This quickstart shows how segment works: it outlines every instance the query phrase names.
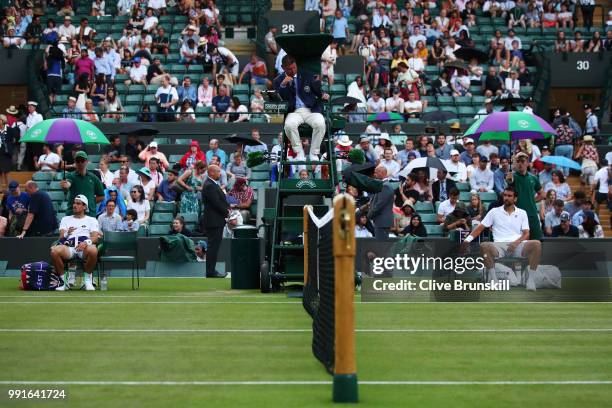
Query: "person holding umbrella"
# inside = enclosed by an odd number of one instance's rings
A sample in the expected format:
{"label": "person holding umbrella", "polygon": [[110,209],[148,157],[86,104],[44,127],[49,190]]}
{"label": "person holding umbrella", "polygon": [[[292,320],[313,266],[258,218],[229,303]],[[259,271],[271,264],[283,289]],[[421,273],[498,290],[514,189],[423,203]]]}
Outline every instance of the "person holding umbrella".
{"label": "person holding umbrella", "polygon": [[536,202],[541,201],[544,197],[542,186],[537,177],[528,172],[529,162],[529,156],[523,152],[519,152],[514,157],[514,166],[515,171],[508,174],[506,179],[509,186],[513,187],[517,194],[516,206],[526,212],[529,225],[529,240],[540,240],[543,236]]}
{"label": "person holding umbrella", "polygon": [[[68,196],[67,202],[72,203],[77,196],[83,196],[87,198],[87,202],[92,203],[86,209],[86,215],[96,217],[96,206],[94,203],[100,203],[104,198],[104,186],[98,177],[91,172],[87,170],[89,159],[87,153],[83,151],[78,151],[75,155],[75,171],[68,174],[65,179],[60,182],[61,187]],[[66,215],[72,215],[72,208],[67,208]]]}

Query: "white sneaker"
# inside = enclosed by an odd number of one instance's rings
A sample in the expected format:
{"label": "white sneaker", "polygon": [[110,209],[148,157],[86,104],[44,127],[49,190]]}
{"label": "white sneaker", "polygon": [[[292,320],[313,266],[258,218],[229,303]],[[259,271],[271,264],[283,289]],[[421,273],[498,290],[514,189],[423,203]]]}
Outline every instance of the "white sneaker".
{"label": "white sneaker", "polygon": [[298,152],[295,158],[295,161],[304,161],[306,160],[305,155],[303,151],[299,152]]}
{"label": "white sneaker", "polygon": [[68,275],[67,283],[69,287],[74,287],[76,281],[75,274],[74,272],[69,272]]}
{"label": "white sneaker", "polygon": [[55,291],[68,291],[70,289],[68,285],[65,282],[64,285],[56,287]]}
{"label": "white sneaker", "polygon": [[527,271],[526,289],[530,291],[535,291],[537,290],[536,287],[533,275],[532,275],[531,271]]}
{"label": "white sneaker", "polygon": [[89,291],[95,291],[95,287],[93,285],[91,281],[87,280],[84,284],[84,290]]}

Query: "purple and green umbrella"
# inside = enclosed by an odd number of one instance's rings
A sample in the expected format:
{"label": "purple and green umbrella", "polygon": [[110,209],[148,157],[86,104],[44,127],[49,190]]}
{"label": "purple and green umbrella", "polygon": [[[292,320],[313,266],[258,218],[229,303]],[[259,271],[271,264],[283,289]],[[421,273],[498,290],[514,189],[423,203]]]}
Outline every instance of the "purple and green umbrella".
{"label": "purple and green umbrella", "polygon": [[505,111],[503,112],[495,112],[479,119],[464,133],[464,136],[468,136],[481,141],[491,140],[492,141],[504,141],[508,142],[513,140],[530,139],[544,139],[553,136],[557,136],[555,130],[543,119],[533,114],[523,112],[511,111]]}
{"label": "purple and green umbrella", "polygon": [[367,118],[367,122],[382,122],[399,121],[403,121],[403,116],[397,113],[393,112],[381,112],[374,114],[370,114]]}
{"label": "purple and green umbrella", "polygon": [[63,118],[45,120],[37,124],[28,130],[21,141],[27,143],[47,143],[52,144],[57,143],[80,144],[110,144],[105,135],[94,125],[89,122],[82,120]]}

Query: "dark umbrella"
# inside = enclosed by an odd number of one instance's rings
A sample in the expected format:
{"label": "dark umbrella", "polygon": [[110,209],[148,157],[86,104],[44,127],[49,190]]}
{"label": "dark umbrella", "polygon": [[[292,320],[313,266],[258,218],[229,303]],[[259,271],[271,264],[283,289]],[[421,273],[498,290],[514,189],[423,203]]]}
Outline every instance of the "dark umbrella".
{"label": "dark umbrella", "polygon": [[348,96],[344,96],[342,97],[336,98],[332,100],[332,104],[336,105],[347,104],[357,104],[361,102],[359,99],[352,97]]}
{"label": "dark umbrella", "polygon": [[126,124],[119,133],[122,134],[127,135],[150,136],[155,135],[159,133],[158,129],[151,125],[141,124]]}
{"label": "dark umbrella", "polygon": [[508,92],[502,94],[495,97],[492,101],[494,105],[502,105],[507,107],[511,107],[516,104],[524,104],[527,100],[524,98],[519,96],[515,96]]}
{"label": "dark umbrella", "polygon": [[466,61],[471,61],[474,57],[480,63],[484,63],[488,61],[488,55],[484,51],[474,48],[466,47],[462,47],[453,53],[458,58],[462,59]]}
{"label": "dark umbrella", "polygon": [[456,119],[457,115],[453,112],[448,111],[436,110],[437,111],[426,112],[421,115],[421,120],[428,122],[444,122],[451,119]]}
{"label": "dark umbrella", "polygon": [[465,62],[461,61],[451,61],[446,63],[445,62],[444,68],[454,68],[458,69],[465,70],[467,71],[469,68],[467,64]]}
{"label": "dark umbrella", "polygon": [[236,144],[242,144],[246,146],[258,146],[262,144],[262,143],[256,140],[255,140],[248,136],[242,136],[235,134],[225,138],[228,142]]}

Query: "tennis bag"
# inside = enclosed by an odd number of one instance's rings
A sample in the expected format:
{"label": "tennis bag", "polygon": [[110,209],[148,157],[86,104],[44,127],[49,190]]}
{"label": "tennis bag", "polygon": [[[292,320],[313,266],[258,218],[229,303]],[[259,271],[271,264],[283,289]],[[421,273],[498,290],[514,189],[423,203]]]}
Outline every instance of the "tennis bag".
{"label": "tennis bag", "polygon": [[64,284],[62,278],[55,274],[54,267],[48,263],[43,261],[44,262],[36,262],[25,264],[21,267],[21,283],[20,288],[23,290],[46,291],[51,291]]}

